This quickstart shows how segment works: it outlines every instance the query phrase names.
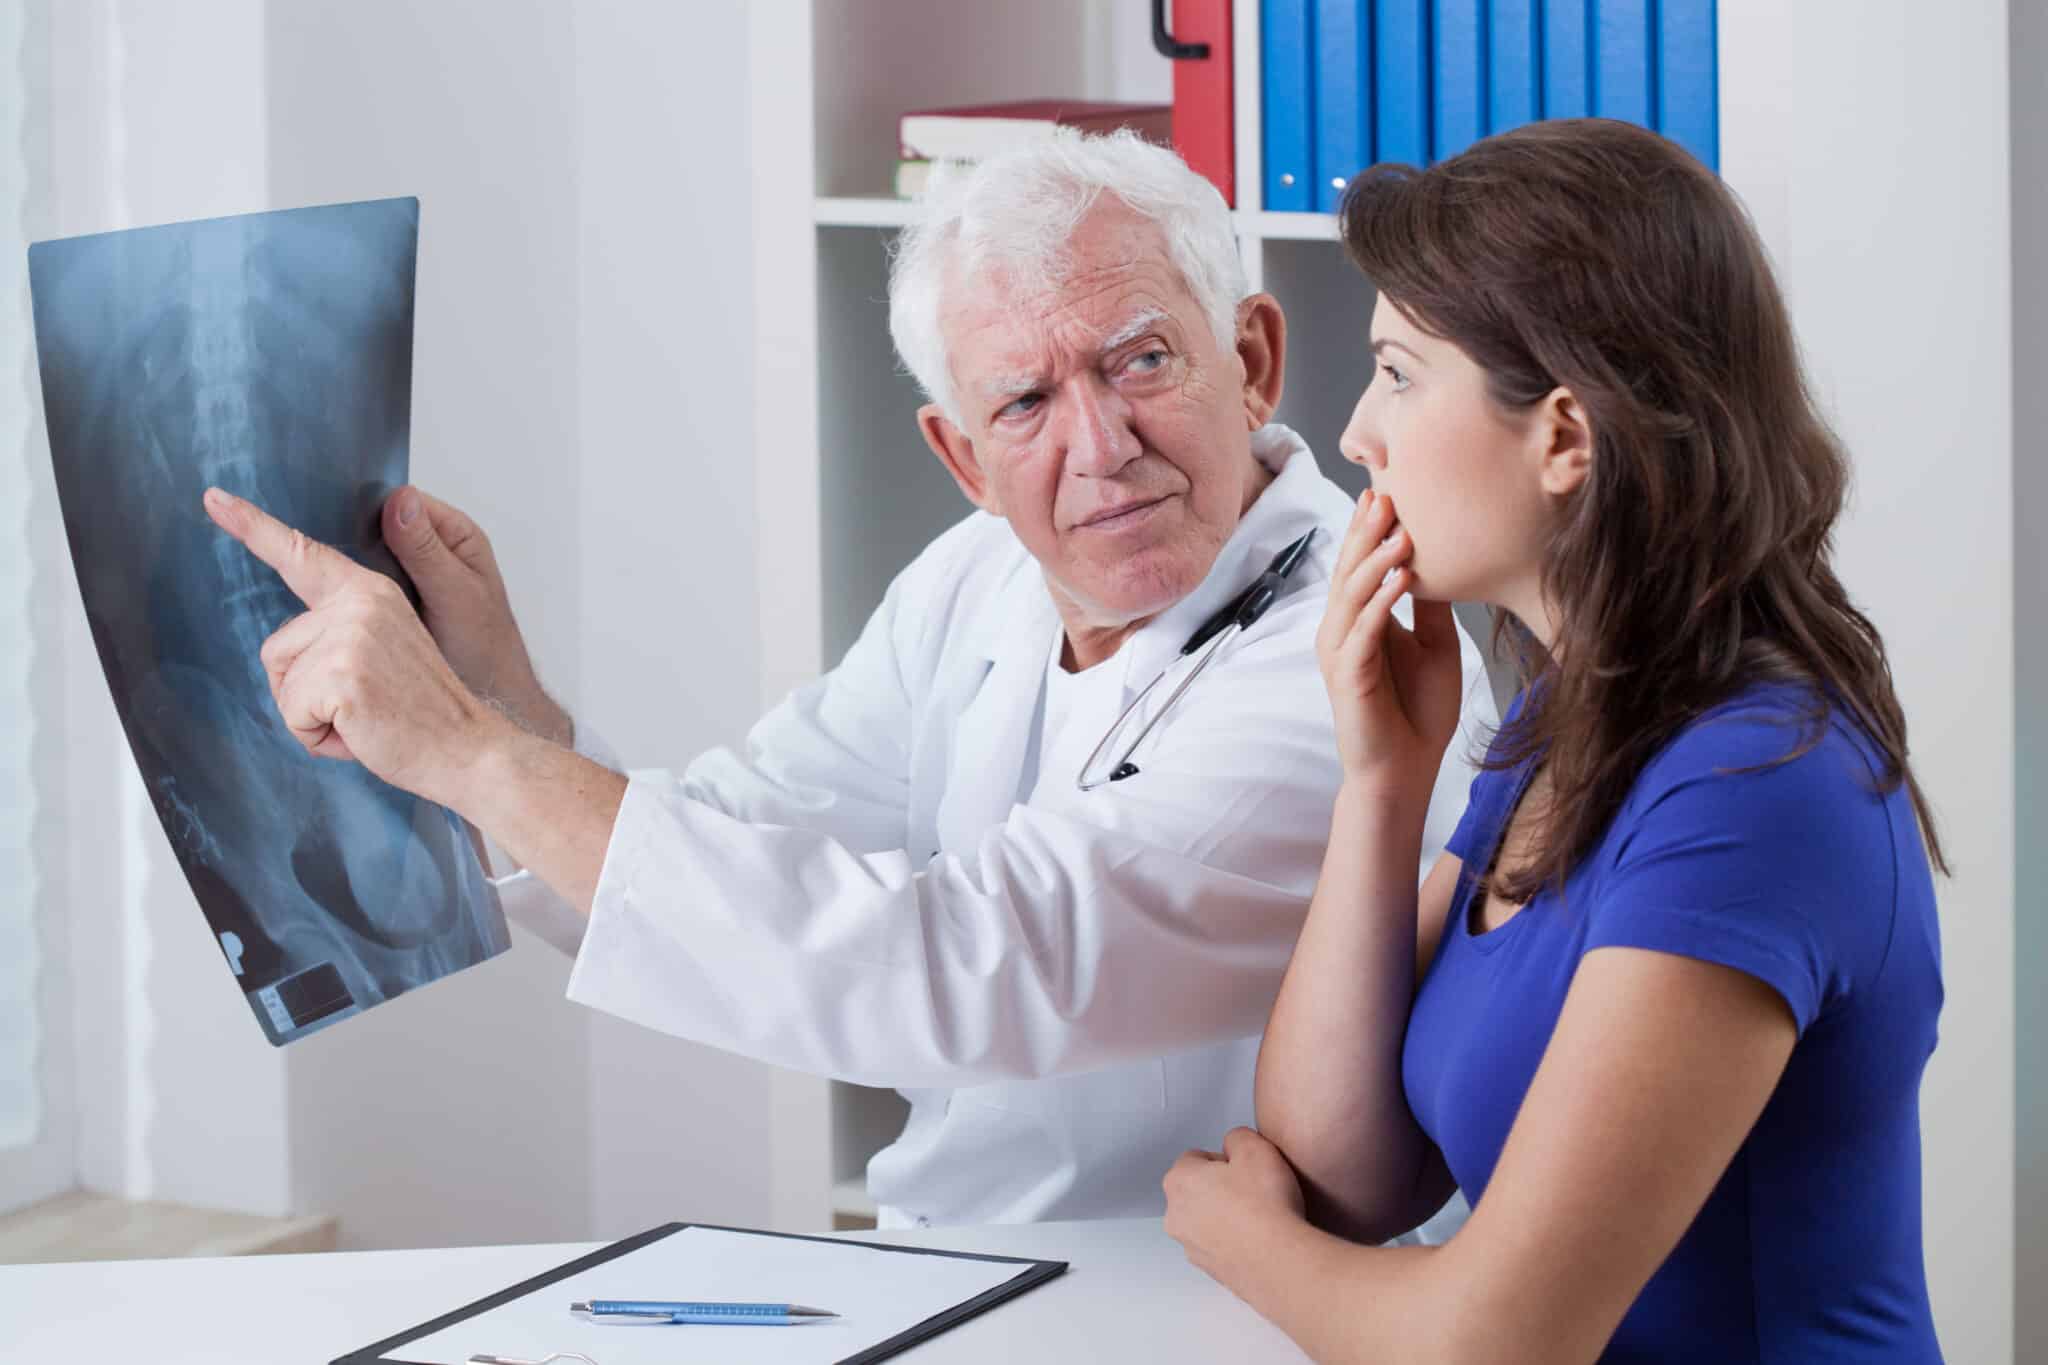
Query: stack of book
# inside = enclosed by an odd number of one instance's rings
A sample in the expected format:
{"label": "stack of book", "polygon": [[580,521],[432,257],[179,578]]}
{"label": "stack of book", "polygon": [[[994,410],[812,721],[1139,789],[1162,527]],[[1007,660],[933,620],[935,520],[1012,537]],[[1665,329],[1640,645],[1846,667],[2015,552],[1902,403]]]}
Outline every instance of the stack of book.
{"label": "stack of book", "polygon": [[894,188],[898,197],[913,198],[923,191],[935,164],[948,161],[971,163],[1051,135],[1060,126],[1098,134],[1126,127],[1179,153],[1190,167],[1215,185],[1227,205],[1236,205],[1233,129],[1232,0],[1176,0],[1172,8],[1173,33],[1164,33],[1159,10],[1154,13],[1154,45],[1171,64],[1172,104],[1151,104],[1052,99],[913,111],[901,116]]}
{"label": "stack of book", "polygon": [[1052,99],[913,111],[900,116],[898,130],[899,147],[893,188],[898,198],[913,198],[923,191],[934,165],[942,161],[972,163],[1049,137],[1062,127],[1100,134],[1127,127],[1149,140],[1168,146],[1172,136],[1172,106]]}
{"label": "stack of book", "polygon": [[1714,0],[1281,0],[1261,0],[1263,207],[1275,211],[1334,211],[1350,179],[1373,162],[1392,161],[1422,166],[1453,155],[1481,137],[1540,119],[1600,115],[1661,131],[1713,168],[1718,155]]}

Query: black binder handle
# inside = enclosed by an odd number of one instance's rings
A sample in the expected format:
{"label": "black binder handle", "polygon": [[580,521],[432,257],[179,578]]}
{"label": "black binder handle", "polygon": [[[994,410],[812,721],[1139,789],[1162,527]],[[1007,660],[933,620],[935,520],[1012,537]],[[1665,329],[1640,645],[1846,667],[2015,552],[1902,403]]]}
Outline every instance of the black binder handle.
{"label": "black binder handle", "polygon": [[1174,60],[1195,60],[1206,59],[1211,52],[1207,43],[1184,43],[1175,39],[1169,31],[1166,13],[1167,0],[1152,0],[1152,34],[1155,47],[1161,55]]}

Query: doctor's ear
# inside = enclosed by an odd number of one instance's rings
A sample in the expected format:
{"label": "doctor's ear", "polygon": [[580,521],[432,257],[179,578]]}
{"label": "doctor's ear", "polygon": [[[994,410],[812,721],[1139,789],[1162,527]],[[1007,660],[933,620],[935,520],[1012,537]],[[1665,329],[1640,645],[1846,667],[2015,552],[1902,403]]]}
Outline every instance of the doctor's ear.
{"label": "doctor's ear", "polygon": [[1538,403],[1534,436],[1538,447],[1539,479],[1544,493],[1560,497],[1576,492],[1590,473],[1594,447],[1594,436],[1582,405],[1571,391],[1559,386]]}
{"label": "doctor's ear", "polygon": [[1243,300],[1237,308],[1236,354],[1244,366],[1243,399],[1248,428],[1255,431],[1270,422],[1282,399],[1286,350],[1286,320],[1278,301],[1270,294],[1260,293]]}
{"label": "doctor's ear", "polygon": [[926,404],[917,411],[917,422],[927,444],[952,476],[967,500],[976,507],[997,516],[1002,515],[998,499],[981,466],[972,440],[953,423],[937,404]]}

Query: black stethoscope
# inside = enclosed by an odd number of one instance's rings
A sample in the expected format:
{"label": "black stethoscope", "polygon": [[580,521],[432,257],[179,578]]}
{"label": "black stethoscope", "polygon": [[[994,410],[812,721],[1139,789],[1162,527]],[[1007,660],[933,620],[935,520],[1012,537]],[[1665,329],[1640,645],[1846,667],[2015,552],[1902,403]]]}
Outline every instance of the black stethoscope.
{"label": "black stethoscope", "polygon": [[[1077,789],[1086,792],[1137,774],[1139,770],[1130,758],[1145,738],[1201,674],[1232,631],[1243,631],[1257,621],[1279,596],[1289,576],[1298,567],[1316,533],[1314,528],[1281,550],[1260,576],[1199,626],[1174,658],[1127,704],[1084,763],[1077,777]],[[1148,696],[1183,660],[1208,645],[1194,667],[1126,747],[1106,775],[1091,777],[1098,760]]]}

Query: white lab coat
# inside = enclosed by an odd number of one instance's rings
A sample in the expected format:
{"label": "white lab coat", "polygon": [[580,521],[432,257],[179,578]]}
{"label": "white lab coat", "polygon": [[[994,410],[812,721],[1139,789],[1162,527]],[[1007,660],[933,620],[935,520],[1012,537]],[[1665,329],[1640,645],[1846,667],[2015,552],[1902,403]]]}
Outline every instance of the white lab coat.
{"label": "white lab coat", "polygon": [[[1271,425],[1254,436],[1254,451],[1278,475],[1244,517],[1199,588],[1130,638],[1068,703],[1065,723],[1042,735],[1047,671],[1062,630],[1038,567],[1002,520],[975,513],[940,537],[901,573],[842,664],[777,707],[750,733],[744,754],[713,750],[682,773],[632,772],[587,922],[533,883],[507,890],[507,913],[576,954],[568,997],[662,1031],[806,1072],[903,1091],[913,1109],[905,1130],[867,1169],[884,1226],[1160,1214],[1162,1174],[1179,1153],[1251,1121],[1255,1049],[1318,875],[1340,777],[1330,710],[1313,649],[1332,567],[1354,507],[1292,431]],[[1250,631],[1230,641],[1134,756],[1139,775],[1083,794],[1075,775],[1118,711],[1207,617],[1311,525],[1323,528],[1285,594]],[[1477,649],[1464,634],[1467,727],[1445,765],[1428,816],[1422,868],[1439,853],[1464,806],[1474,735],[1496,715]]]}

